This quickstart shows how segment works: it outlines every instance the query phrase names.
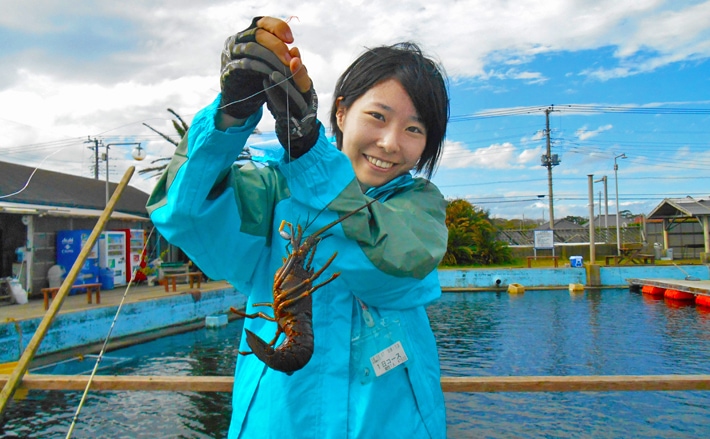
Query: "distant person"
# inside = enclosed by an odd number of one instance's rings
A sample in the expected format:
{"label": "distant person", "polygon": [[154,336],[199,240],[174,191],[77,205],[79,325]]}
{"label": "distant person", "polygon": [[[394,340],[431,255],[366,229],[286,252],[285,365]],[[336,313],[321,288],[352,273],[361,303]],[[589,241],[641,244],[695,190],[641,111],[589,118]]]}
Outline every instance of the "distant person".
{"label": "distant person", "polygon": [[[351,64],[336,83],[330,119],[338,147],[331,145],[317,116],[317,96],[298,49],[286,47],[294,41],[288,24],[276,18],[257,17],[247,29],[228,39],[222,54],[221,95],[210,105],[198,113],[147,204],[153,222],[170,242],[180,247],[211,279],[226,279],[248,297],[246,312],[272,314],[270,307],[253,305],[271,303],[274,275],[289,251],[279,229],[282,220],[307,228],[306,235],[377,198],[375,203],[332,228],[319,244],[312,265],[318,271],[337,250],[333,263],[315,282],[327,281],[335,272],[341,275],[312,294],[313,354],[304,367],[290,374],[270,368],[254,355],[237,356],[229,437],[390,438],[446,438],[445,409],[436,344],[424,307],[441,295],[436,269],[446,250],[445,201],[436,186],[424,178],[412,178],[412,171],[430,178],[440,158],[449,112],[449,101],[443,71],[411,42],[369,49]],[[285,153],[277,162],[234,164],[260,119],[266,102],[276,121],[276,133]],[[268,343],[276,333],[276,324],[261,318],[244,320],[244,327]],[[251,351],[243,334],[239,351]]]}

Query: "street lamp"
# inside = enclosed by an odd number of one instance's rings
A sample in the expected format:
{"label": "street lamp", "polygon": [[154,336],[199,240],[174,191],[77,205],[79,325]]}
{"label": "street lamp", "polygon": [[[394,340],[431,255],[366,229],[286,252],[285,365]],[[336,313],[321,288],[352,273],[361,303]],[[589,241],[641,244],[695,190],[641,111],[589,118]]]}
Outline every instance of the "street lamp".
{"label": "street lamp", "polygon": [[621,238],[620,223],[618,187],[618,169],[617,158],[625,159],[628,157],[623,153],[614,157],[615,187],[616,185],[616,222],[617,244],[617,256],[621,256]]}
{"label": "street lamp", "polygon": [[108,206],[109,196],[109,146],[128,145],[136,145],[132,152],[132,157],[137,161],[142,161],[146,156],[145,148],[144,150],[141,146],[141,143],[137,142],[130,142],[126,143],[110,143],[105,145],[106,150],[105,154],[106,168],[106,203]]}

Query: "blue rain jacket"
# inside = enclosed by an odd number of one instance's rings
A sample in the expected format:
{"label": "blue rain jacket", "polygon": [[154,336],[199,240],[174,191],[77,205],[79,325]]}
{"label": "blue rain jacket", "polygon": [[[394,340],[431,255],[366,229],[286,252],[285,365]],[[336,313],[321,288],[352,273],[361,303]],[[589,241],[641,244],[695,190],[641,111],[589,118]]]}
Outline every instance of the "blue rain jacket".
{"label": "blue rain jacket", "polygon": [[[436,267],[446,251],[445,200],[435,186],[425,180],[406,175],[368,193],[381,200],[335,226],[318,246],[313,265],[317,271],[336,251],[338,256],[318,281],[340,274],[335,280],[313,293],[314,354],[307,366],[289,376],[269,368],[253,355],[237,356],[229,438],[293,437],[298,438],[446,437],[446,421],[437,349],[424,306],[441,296]],[[361,191],[349,159],[329,143],[322,129],[317,144],[301,158],[263,165],[234,163],[262,114],[262,109],[250,117],[243,127],[233,127],[223,132],[214,127],[219,99],[198,113],[148,202],[152,221],[167,240],[182,249],[211,279],[226,279],[248,297],[246,313],[262,311],[272,315],[270,307],[252,307],[254,303],[272,302],[273,278],[287,253],[286,241],[279,235],[278,228],[282,220],[307,228],[305,236],[372,199]],[[275,323],[260,319],[246,319],[244,325],[268,343],[276,332]],[[378,374],[407,357],[405,362],[378,376]],[[243,336],[239,350],[249,351]]]}

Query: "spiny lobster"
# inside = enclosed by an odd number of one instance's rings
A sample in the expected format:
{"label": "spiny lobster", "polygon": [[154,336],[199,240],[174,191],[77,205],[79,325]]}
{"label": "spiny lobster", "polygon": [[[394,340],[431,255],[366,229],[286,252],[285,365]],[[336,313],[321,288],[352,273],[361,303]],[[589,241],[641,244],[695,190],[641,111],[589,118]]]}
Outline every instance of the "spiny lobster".
{"label": "spiny lobster", "polygon": [[[260,318],[277,323],[277,330],[273,339],[267,343],[251,331],[245,328],[247,345],[251,348],[251,352],[238,352],[243,355],[254,354],[269,367],[289,375],[305,366],[311,358],[314,350],[314,337],[312,323],[312,294],[318,289],[336,279],[340,273],[335,273],[328,279],[318,284],[313,284],[316,280],[330,265],[337,255],[337,251],[327,260],[319,270],[314,272],[312,264],[317,246],[324,237],[323,233],[376,201],[375,199],[321,228],[304,239],[302,226],[297,225],[295,233],[292,224],[288,224],[290,234],[283,231],[284,221],[279,229],[282,236],[290,241],[291,251],[284,260],[284,264],[275,272],[273,288],[273,303],[255,303],[251,306],[270,306],[273,311],[273,317],[261,312],[248,314],[231,307],[231,311],[245,318]],[[282,332],[286,337],[278,347],[273,347]]]}

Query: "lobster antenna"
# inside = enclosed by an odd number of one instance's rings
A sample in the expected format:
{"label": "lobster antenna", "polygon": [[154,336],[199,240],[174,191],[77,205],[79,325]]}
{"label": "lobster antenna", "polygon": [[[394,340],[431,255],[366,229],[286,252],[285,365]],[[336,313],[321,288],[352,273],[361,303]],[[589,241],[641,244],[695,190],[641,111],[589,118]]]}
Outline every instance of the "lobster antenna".
{"label": "lobster antenna", "polygon": [[[378,198],[373,198],[373,199],[361,206],[356,209],[349,212],[328,224],[324,226],[309,236],[310,237],[317,236],[321,234],[332,227],[345,220],[351,216],[368,207],[380,199]],[[309,222],[304,230],[309,226],[315,222],[316,218],[326,209],[324,208],[317,214],[313,221]]]}

